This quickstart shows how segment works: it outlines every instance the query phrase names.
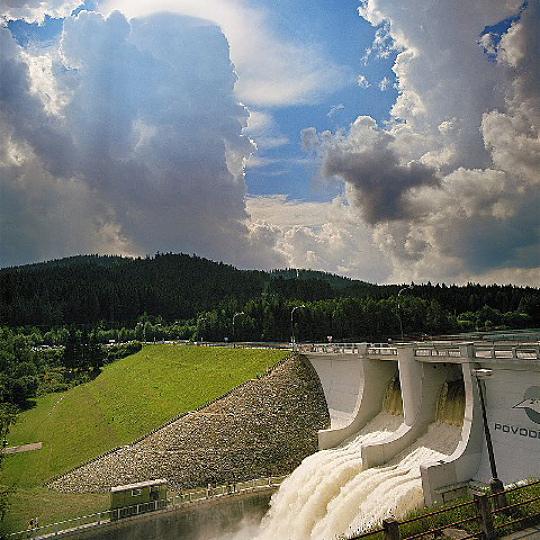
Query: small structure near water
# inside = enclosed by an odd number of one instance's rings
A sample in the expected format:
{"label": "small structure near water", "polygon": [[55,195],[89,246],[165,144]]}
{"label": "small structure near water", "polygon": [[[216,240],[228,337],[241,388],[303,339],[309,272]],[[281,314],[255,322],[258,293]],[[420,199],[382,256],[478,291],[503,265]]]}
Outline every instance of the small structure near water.
{"label": "small structure near water", "polygon": [[139,514],[164,509],[167,505],[167,482],[164,478],[136,483],[128,485],[118,486],[111,488],[111,520],[115,520]]}

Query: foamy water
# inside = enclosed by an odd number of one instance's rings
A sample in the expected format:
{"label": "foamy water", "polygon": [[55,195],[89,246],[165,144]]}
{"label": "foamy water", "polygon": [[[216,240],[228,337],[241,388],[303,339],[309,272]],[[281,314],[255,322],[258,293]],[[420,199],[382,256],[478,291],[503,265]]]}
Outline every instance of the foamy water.
{"label": "foamy water", "polygon": [[398,378],[394,378],[388,385],[381,412],[357,434],[337,448],[321,451],[305,459],[301,464],[282,484],[278,492],[272,497],[270,510],[258,526],[253,523],[245,526],[240,532],[227,536],[220,536],[219,540],[331,540],[345,535],[351,536],[377,525],[386,517],[393,516],[399,518],[423,504],[423,493],[419,466],[446,458],[455,450],[460,439],[464,405],[464,390],[462,381],[453,381],[444,385],[439,401],[437,416],[438,421],[430,425],[424,435],[385,466],[364,470],[361,457],[361,447],[368,443],[380,442],[396,431],[403,421],[401,395]]}
{"label": "foamy water", "polygon": [[338,448],[321,451],[305,459],[299,467],[284,481],[279,490],[272,498],[270,511],[265,517],[256,536],[257,540],[307,539],[318,522],[325,518],[328,506],[340,493],[341,488],[360,474],[363,469],[360,451],[362,444],[380,441],[396,430],[403,421],[403,417],[381,412],[356,435]]}
{"label": "foamy water", "polygon": [[461,427],[438,423],[431,424],[426,434],[386,466],[363,470],[360,454],[360,445],[370,442],[381,441],[397,428],[403,418],[381,413],[352,440],[339,448],[320,452],[306,459],[285,481],[272,499],[270,511],[263,520],[257,532],[251,530],[248,537],[243,535],[235,538],[263,540],[329,540],[344,534],[350,535],[371,527],[390,515],[399,517],[423,504],[423,495],[420,476],[420,465],[448,457],[459,443]]}

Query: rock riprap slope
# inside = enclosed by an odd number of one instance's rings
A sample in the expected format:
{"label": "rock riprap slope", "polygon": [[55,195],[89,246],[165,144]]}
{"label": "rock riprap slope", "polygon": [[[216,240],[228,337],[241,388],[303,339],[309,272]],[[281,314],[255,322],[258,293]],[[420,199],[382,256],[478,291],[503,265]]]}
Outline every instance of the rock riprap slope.
{"label": "rock riprap slope", "polygon": [[190,488],[215,483],[221,484],[234,480],[239,481],[272,475],[276,476],[290,473],[305,457],[317,450],[317,431],[329,426],[329,416],[320,381],[310,364],[299,356],[292,356],[259,379],[252,380],[204,408],[186,415],[137,442],[117,450],[86,464],[51,482],[48,487],[61,492],[106,492],[113,486],[129,484],[151,479],[166,478],[171,489]]}

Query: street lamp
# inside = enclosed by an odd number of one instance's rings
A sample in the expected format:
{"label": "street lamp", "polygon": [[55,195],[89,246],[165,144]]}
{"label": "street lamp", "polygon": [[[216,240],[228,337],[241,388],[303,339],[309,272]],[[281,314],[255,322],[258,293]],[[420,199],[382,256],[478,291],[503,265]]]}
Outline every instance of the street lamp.
{"label": "street lamp", "polygon": [[297,309],[301,308],[305,308],[305,305],[300,305],[292,308],[291,313],[290,321],[291,329],[291,341],[294,346],[295,341],[294,326],[294,313]]}
{"label": "street lamp", "polygon": [[492,477],[490,481],[490,486],[493,493],[498,495],[495,498],[495,507],[500,508],[506,506],[506,499],[504,493],[504,486],[502,482],[498,477],[492,440],[487,417],[485,391],[485,379],[490,378],[493,374],[492,369],[478,368],[475,372],[480,398],[483,420],[484,430],[488,455]]}
{"label": "street lamp", "polygon": [[201,334],[200,327],[203,326],[200,321],[204,321],[204,323],[205,323],[203,328],[206,330],[207,317],[203,315],[202,315],[198,317],[197,324],[197,329],[198,341],[203,343],[204,339],[204,332],[203,332],[201,337]]}
{"label": "street lamp", "polygon": [[[244,312],[238,312],[234,314],[232,321],[233,331],[232,333],[233,343],[235,343],[235,321],[236,317],[240,315],[244,315]],[[235,347],[235,344],[233,344],[233,347]]]}
{"label": "street lamp", "polygon": [[413,285],[409,285],[409,286],[403,288],[398,291],[396,298],[396,317],[398,318],[400,326],[401,341],[405,340],[404,339],[404,334],[402,320],[401,316],[399,312],[399,296],[405,291],[409,289],[413,289]]}

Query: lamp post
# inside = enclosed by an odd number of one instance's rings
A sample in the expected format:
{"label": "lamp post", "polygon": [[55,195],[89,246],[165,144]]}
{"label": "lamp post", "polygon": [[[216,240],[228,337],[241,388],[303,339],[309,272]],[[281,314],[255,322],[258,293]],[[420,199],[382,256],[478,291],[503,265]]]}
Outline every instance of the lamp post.
{"label": "lamp post", "polygon": [[400,326],[401,341],[405,340],[404,339],[404,334],[402,320],[401,315],[399,312],[399,296],[405,291],[409,289],[413,289],[413,285],[409,285],[409,286],[403,288],[398,291],[396,298],[396,317],[398,318]]}
{"label": "lamp post", "polygon": [[197,321],[197,327],[198,341],[200,342],[204,341],[204,332],[201,332],[200,327],[203,326],[200,321],[204,321],[204,329],[206,330],[207,317],[203,315],[200,315]]}
{"label": "lamp post", "polygon": [[[157,327],[161,327],[162,326],[161,323],[156,323],[156,324],[154,328],[154,344],[156,341],[156,330],[155,330]],[[162,340],[161,340],[159,341],[164,341]]]}
{"label": "lamp post", "polygon": [[240,315],[244,315],[244,312],[239,312],[235,313],[232,320],[232,324],[233,328],[232,327],[233,332],[232,333],[233,343],[233,347],[235,347],[235,321],[236,317]]}
{"label": "lamp post", "polygon": [[292,308],[291,313],[290,321],[291,329],[291,341],[294,347],[295,342],[294,323],[294,313],[297,309],[301,308],[305,308],[305,305],[300,305]]}
{"label": "lamp post", "polygon": [[492,369],[478,368],[475,372],[480,398],[485,436],[488,455],[492,477],[490,481],[490,486],[493,493],[498,495],[495,498],[495,505],[498,509],[506,506],[506,498],[504,494],[504,485],[498,476],[492,439],[487,418],[485,390],[485,379],[490,378],[493,374]]}

